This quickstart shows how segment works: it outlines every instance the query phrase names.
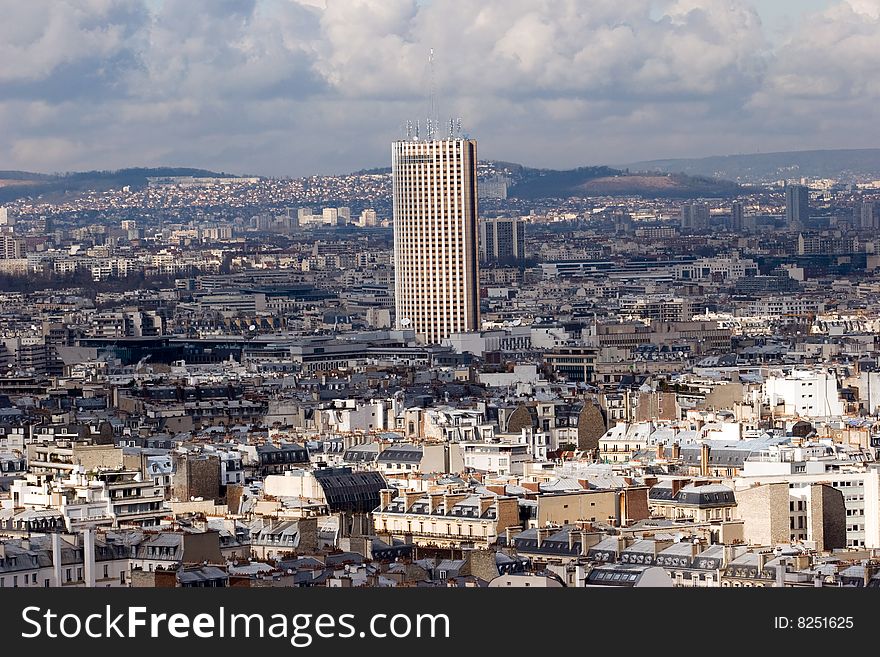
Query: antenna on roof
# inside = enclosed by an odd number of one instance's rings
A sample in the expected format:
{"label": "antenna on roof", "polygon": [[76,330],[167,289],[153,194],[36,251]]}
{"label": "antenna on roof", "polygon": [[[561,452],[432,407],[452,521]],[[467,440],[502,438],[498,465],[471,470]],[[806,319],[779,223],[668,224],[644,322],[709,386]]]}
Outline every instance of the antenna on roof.
{"label": "antenna on roof", "polygon": [[434,80],[434,49],[430,47],[428,57],[429,93],[429,115],[426,121],[426,128],[427,138],[431,139],[435,138],[438,121],[437,117],[436,96]]}

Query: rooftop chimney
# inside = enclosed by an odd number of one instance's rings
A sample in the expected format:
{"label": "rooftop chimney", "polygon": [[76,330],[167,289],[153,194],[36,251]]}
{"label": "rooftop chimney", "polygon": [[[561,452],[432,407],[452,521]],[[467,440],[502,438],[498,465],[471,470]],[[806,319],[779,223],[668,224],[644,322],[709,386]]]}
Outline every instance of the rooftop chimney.
{"label": "rooftop chimney", "polygon": [[62,540],[60,532],[54,532],[51,534],[52,540],[52,549],[54,582],[54,586],[58,587],[62,587]]}
{"label": "rooftop chimney", "polygon": [[538,528],[536,531],[537,543],[537,547],[540,548],[544,541],[556,528]]}
{"label": "rooftop chimney", "polygon": [[723,566],[726,567],[733,561],[737,558],[737,550],[735,545],[724,545],[723,554]]}
{"label": "rooftop chimney", "polygon": [[466,498],[468,494],[460,493],[448,493],[444,495],[444,511],[448,514],[451,508]]}
{"label": "rooftop chimney", "polygon": [[710,449],[708,444],[704,442],[701,444],[700,453],[700,460],[701,476],[708,477],[710,473],[709,470],[709,457]]}
{"label": "rooftop chimney", "polygon": [[658,442],[656,449],[656,460],[665,460],[665,446],[663,442]]}
{"label": "rooftop chimney", "polygon": [[382,509],[386,509],[390,504],[394,498],[397,492],[395,489],[381,489],[380,492],[380,503]]}
{"label": "rooftop chimney", "polygon": [[92,528],[83,529],[84,578],[86,587],[94,588],[96,583],[95,544],[95,530]]}
{"label": "rooftop chimney", "polygon": [[780,560],[779,564],[776,568],[776,587],[783,588],[785,585],[785,577],[787,570],[787,560]]}
{"label": "rooftop chimney", "polygon": [[672,447],[672,459],[675,460],[679,460],[680,458],[680,444],[678,443],[674,443]]}
{"label": "rooftop chimney", "polygon": [[519,526],[510,526],[505,529],[506,541],[508,546],[512,545],[512,543],[515,537],[522,532],[522,528]]}
{"label": "rooftop chimney", "polygon": [[408,511],[417,500],[424,496],[420,491],[404,491],[405,509]]}
{"label": "rooftop chimney", "polygon": [[598,544],[606,537],[602,532],[582,531],[581,538],[581,555],[586,556],[588,553],[590,548]]}
{"label": "rooftop chimney", "polygon": [[443,505],[444,493],[440,492],[441,493],[433,493],[429,494],[430,510],[432,514]]}

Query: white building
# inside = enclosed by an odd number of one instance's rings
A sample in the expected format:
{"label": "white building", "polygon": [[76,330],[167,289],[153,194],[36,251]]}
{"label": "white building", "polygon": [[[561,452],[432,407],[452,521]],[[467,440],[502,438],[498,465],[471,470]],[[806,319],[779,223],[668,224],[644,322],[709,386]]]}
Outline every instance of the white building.
{"label": "white building", "polygon": [[423,140],[417,139],[393,142],[392,155],[396,319],[398,328],[412,328],[427,344],[438,344],[452,333],[478,330],[480,322],[478,253],[476,149],[476,141],[457,138]]}
{"label": "white building", "polygon": [[319,431],[323,431],[347,433],[358,431],[368,432],[392,429],[394,427],[389,425],[389,404],[382,400],[372,400],[368,402],[353,400],[337,400],[332,403],[329,408],[319,409],[316,424]]}
{"label": "white building", "polygon": [[74,472],[68,478],[52,480],[45,475],[28,474],[26,478],[14,480],[10,488],[11,500],[14,507],[22,507],[28,509],[54,509],[63,515],[67,531],[76,531],[85,527],[112,526],[114,522],[109,494],[103,482],[89,481],[83,473]]}
{"label": "white building", "polygon": [[526,351],[532,349],[532,334],[535,329],[528,326],[515,326],[495,330],[454,333],[442,341],[443,346],[450,346],[458,353],[468,352],[474,355],[482,357],[486,352],[499,351],[509,352]]}
{"label": "white building", "polygon": [[782,296],[776,297],[766,297],[749,302],[737,308],[736,314],[745,317],[769,317],[817,315],[825,311],[825,303],[817,299]]}
{"label": "white building", "polygon": [[776,450],[753,456],[745,461],[742,475],[735,480],[735,488],[739,490],[759,483],[764,484],[783,482],[788,484],[793,498],[803,498],[802,489],[821,483],[828,484],[842,492],[846,511],[846,538],[848,547],[880,548],[880,472],[876,466],[844,465],[834,460],[819,460],[807,453],[798,454],[791,450]]}
{"label": "white building", "polygon": [[685,280],[715,280],[734,281],[746,276],[753,276],[758,274],[758,266],[756,262],[750,259],[741,259],[736,255],[735,257],[723,257],[701,258],[693,262],[679,264],[675,268],[675,278]]}
{"label": "white building", "polygon": [[843,415],[844,406],[838,395],[838,382],[835,374],[824,371],[794,370],[786,375],[780,373],[772,375],[765,380],[762,391],[763,397],[772,409],[782,405],[786,415],[794,415],[809,418]]}
{"label": "white building", "polygon": [[526,443],[498,443],[468,442],[461,445],[463,460],[465,468],[479,472],[494,473],[499,475],[524,474],[523,464],[533,461],[530,446]]}

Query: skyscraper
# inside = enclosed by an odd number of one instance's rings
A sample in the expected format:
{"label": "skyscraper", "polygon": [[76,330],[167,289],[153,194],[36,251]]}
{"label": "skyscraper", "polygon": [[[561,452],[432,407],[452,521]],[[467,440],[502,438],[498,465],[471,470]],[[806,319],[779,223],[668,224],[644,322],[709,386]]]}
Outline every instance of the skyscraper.
{"label": "skyscraper", "polygon": [[15,219],[9,216],[7,208],[3,207],[0,207],[0,233],[7,233],[11,234],[14,230],[15,223]]}
{"label": "skyscraper", "polygon": [[524,244],[524,223],[515,217],[497,217],[495,218],[481,220],[479,226],[479,247],[481,262],[510,262],[525,259]]}
{"label": "skyscraper", "polygon": [[858,229],[869,230],[880,227],[880,217],[873,202],[869,201],[859,200],[854,207],[854,227]]}
{"label": "skyscraper", "polygon": [[742,231],[744,227],[744,206],[742,202],[737,201],[732,204],[731,209],[730,229],[737,232]]}
{"label": "skyscraper", "polygon": [[476,140],[449,137],[442,139],[407,139],[392,143],[392,165],[396,320],[398,328],[411,328],[428,344],[436,344],[453,333],[479,329],[479,295],[476,150]]}
{"label": "skyscraper", "polygon": [[809,217],[810,210],[809,205],[809,188],[804,185],[787,185],[785,189],[786,205],[786,226],[791,230],[801,230],[805,225],[806,221]]}
{"label": "skyscraper", "polygon": [[683,230],[694,230],[696,231],[708,229],[710,222],[710,210],[708,204],[702,203],[689,203],[682,206],[681,210],[680,227]]}

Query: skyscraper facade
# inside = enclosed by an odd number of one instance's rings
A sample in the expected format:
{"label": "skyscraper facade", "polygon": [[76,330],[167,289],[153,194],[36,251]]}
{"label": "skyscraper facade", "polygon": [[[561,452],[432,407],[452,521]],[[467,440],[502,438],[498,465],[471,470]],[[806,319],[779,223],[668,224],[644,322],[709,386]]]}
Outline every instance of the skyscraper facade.
{"label": "skyscraper facade", "polygon": [[809,188],[804,185],[787,185],[785,189],[786,205],[786,225],[789,229],[796,230],[802,229],[805,225],[810,213],[809,202]]}
{"label": "skyscraper facade", "polygon": [[15,223],[15,219],[9,216],[7,208],[4,207],[0,207],[0,233],[4,233],[13,234]]}
{"label": "skyscraper facade", "polygon": [[742,231],[744,227],[744,206],[742,202],[737,201],[732,204],[731,209],[730,229],[737,232]]}
{"label": "skyscraper facade", "polygon": [[710,222],[710,210],[708,204],[702,203],[689,203],[682,206],[680,220],[680,228],[683,230],[692,230],[697,231],[709,228]]}
{"label": "skyscraper facade", "polygon": [[854,206],[854,227],[866,230],[872,230],[880,227],[880,216],[874,203],[870,201],[861,200]]}
{"label": "skyscraper facade", "polygon": [[398,328],[411,329],[427,344],[435,344],[454,333],[479,329],[479,294],[476,150],[476,140],[449,137],[445,139],[410,139],[392,143],[392,164],[396,321]]}
{"label": "skyscraper facade", "polygon": [[481,262],[509,262],[525,259],[524,223],[515,217],[497,217],[480,221],[479,249]]}

